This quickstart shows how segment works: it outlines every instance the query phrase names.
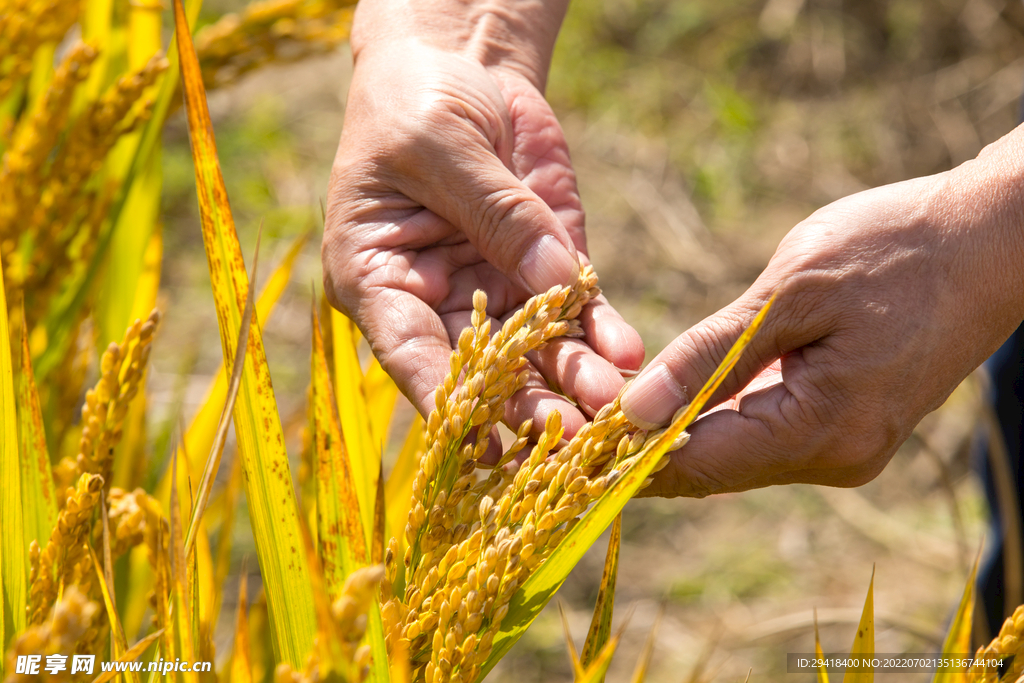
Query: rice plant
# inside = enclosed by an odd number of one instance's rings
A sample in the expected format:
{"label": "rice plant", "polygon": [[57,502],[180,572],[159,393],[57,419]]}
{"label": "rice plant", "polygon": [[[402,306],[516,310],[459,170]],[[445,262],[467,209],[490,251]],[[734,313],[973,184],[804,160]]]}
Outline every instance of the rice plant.
{"label": "rice plant", "polygon": [[[566,443],[558,413],[552,413],[535,441],[525,423],[495,466],[479,461],[508,399],[526,383],[526,354],[559,337],[578,335],[580,310],[599,292],[596,274],[587,267],[578,281],[532,298],[497,330],[490,329],[483,292],[476,293],[471,325],[459,338],[431,415],[414,423],[387,479],[376,447],[392,413],[398,390],[376,363],[363,372],[355,326],[338,312],[313,305],[309,418],[314,494],[297,497],[260,331],[302,245],[299,241],[257,296],[234,228],[203,85],[224,83],[259,64],[323,49],[345,38],[350,7],[308,0],[261,2],[191,38],[199,3],[173,2],[175,43],[161,56],[159,13],[148,3],[125,3],[117,13],[98,1],[13,0],[0,27],[0,397],[0,641],[4,654],[0,676],[11,683],[41,678],[55,656],[48,678],[104,682],[118,675],[133,683],[169,674],[185,682],[423,681],[432,683],[480,681],[511,648],[606,528],[613,526],[598,605],[583,651],[570,650],[576,681],[602,681],[619,640],[611,627],[620,527],[615,521],[623,506],[688,438],[686,429],[734,365],[769,310],[770,301],[701,392],[662,431],[639,431],[612,402]],[[159,131],[180,88],[188,121],[204,241],[225,361],[206,402],[183,435],[159,484],[146,491],[146,436],[145,376],[161,314],[155,310],[162,244],[157,212],[160,187]],[[230,653],[215,652],[213,637],[228,576],[234,511],[244,490],[263,588],[252,602],[243,572]],[[157,668],[115,671],[75,670],[75,655],[122,662],[157,662]],[[1019,655],[1022,618],[1016,615],[984,654]],[[968,590],[947,647],[963,648],[971,597]],[[226,485],[214,488],[232,424],[236,442]],[[942,680],[995,680],[980,669]],[[648,648],[633,680],[642,681],[651,655]],[[217,670],[193,670],[188,663],[217,661]],[[84,387],[94,355],[98,378]],[[83,41],[66,38],[77,24]]]}

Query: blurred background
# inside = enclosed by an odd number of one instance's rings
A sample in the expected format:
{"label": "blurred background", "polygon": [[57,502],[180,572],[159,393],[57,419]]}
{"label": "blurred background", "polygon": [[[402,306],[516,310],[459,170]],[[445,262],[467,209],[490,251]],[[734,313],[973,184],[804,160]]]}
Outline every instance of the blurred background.
{"label": "blurred background", "polygon": [[[761,271],[784,233],[818,207],[861,189],[949,169],[1014,127],[1024,80],[1024,4],[1013,0],[592,0],[572,5],[558,44],[547,94],[566,130],[588,216],[589,250],[609,299],[643,335],[650,358],[680,332],[736,298]],[[874,570],[877,652],[930,652],[938,647],[984,533],[987,511],[969,468],[969,442],[979,422],[978,382],[972,378],[938,411],[928,417],[877,480],[855,491],[794,486],[694,500],[633,501],[625,511],[616,621],[625,625],[624,643],[608,680],[626,681],[660,610],[650,681],[744,681],[778,680],[785,675],[786,652],[813,652],[813,609],[817,609],[824,651],[848,650]],[[344,49],[294,64],[269,66],[210,96],[221,158],[244,250],[251,253],[262,222],[264,274],[297,234],[314,231],[284,299],[264,329],[279,405],[298,453],[305,418],[311,286],[320,289],[320,207],[343,120],[351,56]],[[179,418],[192,416],[221,356],[200,233],[185,124],[179,112],[166,131],[164,325],[157,341],[149,388],[170,432]],[[491,678],[499,683],[571,680],[558,610],[549,609]],[[604,548],[597,546],[561,592],[572,633],[581,645],[601,572]],[[207,1],[206,21],[242,7],[241,0]],[[926,680],[909,673],[899,680]]]}

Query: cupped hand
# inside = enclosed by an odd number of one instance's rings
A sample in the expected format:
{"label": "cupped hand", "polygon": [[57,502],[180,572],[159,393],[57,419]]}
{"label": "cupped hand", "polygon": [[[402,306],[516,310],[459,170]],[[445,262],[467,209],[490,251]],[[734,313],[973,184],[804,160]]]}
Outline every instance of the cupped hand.
{"label": "cupped hand", "polygon": [[649,427],[667,422],[677,408],[695,394],[774,290],[779,294],[763,326],[710,405],[717,406],[692,425],[690,443],[675,453],[644,495],[697,496],[795,482],[845,486],[861,485],[878,474],[923,416],[940,405],[955,387],[1008,337],[1024,316],[1022,304],[1024,224],[1015,154],[1001,157],[997,149],[950,172],[874,189],[845,198],[818,211],[788,233],[762,275],[738,301],[687,331],[656,357],[623,395],[623,409],[636,424]]}
{"label": "cupped hand", "polygon": [[[586,258],[583,213],[565,140],[555,117],[535,83],[516,70],[484,65],[472,58],[410,40],[385,50],[364,50],[358,58],[347,107],[345,124],[332,175],[322,252],[326,295],[331,303],[358,323],[379,361],[423,415],[434,407],[433,392],[447,373],[449,355],[461,329],[469,324],[474,290],[483,289],[488,294],[488,314],[499,321],[508,316],[532,294],[573,282]],[[535,370],[530,384],[510,401],[505,417],[513,425],[532,417],[539,426],[550,409],[561,409],[567,433],[574,433],[596,410],[615,397],[622,384],[620,369],[637,369],[643,358],[643,346],[634,330],[602,299],[587,307],[582,316],[585,339],[556,340],[530,358]],[[549,382],[577,404],[567,403],[549,388]]]}

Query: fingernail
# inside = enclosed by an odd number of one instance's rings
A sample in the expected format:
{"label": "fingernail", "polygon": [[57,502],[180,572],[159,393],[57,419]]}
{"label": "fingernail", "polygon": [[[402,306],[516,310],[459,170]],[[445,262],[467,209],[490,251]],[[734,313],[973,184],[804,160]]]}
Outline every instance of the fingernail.
{"label": "fingernail", "polygon": [[626,377],[633,377],[638,375],[643,361],[643,343],[638,333],[627,323],[620,319],[610,318],[601,321],[595,335],[599,337],[600,353],[606,357],[613,358],[618,362],[614,363],[617,369]]}
{"label": "fingernail", "polygon": [[625,380],[626,379],[636,377],[640,371],[635,369],[622,368],[618,366],[613,366]]}
{"label": "fingernail", "polygon": [[604,406],[613,401],[618,395],[624,383],[623,379],[616,368],[606,360],[595,354],[588,353],[579,355],[574,362],[576,366],[575,375],[571,380],[571,393],[577,402],[589,416],[593,417]]}
{"label": "fingernail", "polygon": [[519,268],[519,273],[534,294],[542,293],[555,286],[564,286],[574,283],[579,276],[580,268],[577,258],[566,249],[557,238],[551,235],[545,235],[535,242],[527,252]]}
{"label": "fingernail", "polygon": [[641,429],[655,429],[668,423],[678,408],[687,402],[685,389],[678,384],[664,363],[657,363],[648,367],[627,389],[620,402],[622,410],[628,420]]}

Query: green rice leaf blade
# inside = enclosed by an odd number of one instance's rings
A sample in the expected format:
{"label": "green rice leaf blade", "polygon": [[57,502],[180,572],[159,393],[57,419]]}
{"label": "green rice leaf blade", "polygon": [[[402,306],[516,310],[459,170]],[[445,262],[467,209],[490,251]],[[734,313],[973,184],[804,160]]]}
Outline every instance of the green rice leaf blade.
{"label": "green rice leaf blade", "polygon": [[[284,439],[257,317],[253,316],[241,388],[234,412],[235,433],[246,476],[246,490],[255,541],[275,637],[275,650],[279,658],[299,668],[312,648],[317,626],[308,565]],[[226,366],[232,364],[248,287],[248,280],[220,168],[198,61],[181,0],[174,2],[175,24],[186,110],[195,167],[204,244],[206,248]]]}
{"label": "green rice leaf blade", "polygon": [[490,655],[484,663],[476,680],[480,682],[522,635],[562,584],[569,573],[637,491],[675,442],[695,419],[708,400],[735,365],[763,322],[775,299],[774,293],[730,350],[724,359],[690,404],[657,439],[650,440],[629,465],[580,519],[579,523],[570,531],[551,555],[524,583],[513,596]]}

